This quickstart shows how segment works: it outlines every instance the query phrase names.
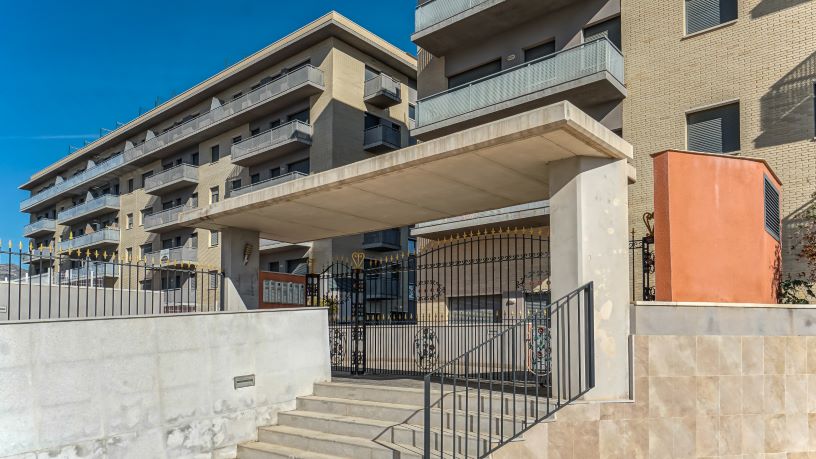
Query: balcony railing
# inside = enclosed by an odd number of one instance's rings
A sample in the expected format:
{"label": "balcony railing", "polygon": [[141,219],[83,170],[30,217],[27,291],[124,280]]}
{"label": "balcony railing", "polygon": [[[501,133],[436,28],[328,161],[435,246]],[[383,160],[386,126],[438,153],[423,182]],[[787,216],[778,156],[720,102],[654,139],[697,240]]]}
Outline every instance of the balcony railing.
{"label": "balcony railing", "polygon": [[230,198],[249,193],[260,189],[270,187],[309,175],[301,172],[291,172],[276,177],[238,188],[231,190],[229,194]]}
{"label": "balcony railing", "polygon": [[115,210],[120,208],[120,197],[117,195],[112,195],[108,194],[89,200],[84,203],[62,211],[58,214],[57,219],[60,224],[69,223],[80,218],[93,215],[104,210]]}
{"label": "balcony railing", "polygon": [[390,126],[378,125],[373,127],[366,129],[364,133],[364,149],[369,151],[378,152],[393,150],[401,148],[401,134],[399,129]]}
{"label": "balcony railing", "polygon": [[144,217],[143,225],[145,230],[150,230],[167,225],[177,223],[180,213],[195,208],[195,206],[189,205],[182,205],[149,214]]}
{"label": "balcony railing", "polygon": [[283,75],[237,98],[185,122],[125,151],[121,154],[108,159],[72,177],[22,201],[20,205],[20,211],[26,211],[35,206],[109,173],[125,164],[146,156],[166,146],[200,132],[204,129],[236,114],[255,107],[259,104],[274,98],[288,91],[310,83],[322,88],[324,84],[324,74],[319,68],[307,65]]}
{"label": "balcony railing", "polygon": [[23,230],[23,235],[26,237],[32,237],[41,234],[52,232],[56,231],[56,221],[53,219],[42,219],[25,226]]}
{"label": "balcony railing", "polygon": [[127,162],[143,157],[165,146],[197,133],[203,129],[241,112],[273,98],[287,91],[308,83],[323,87],[323,71],[309,64],[277,78],[239,97],[164,132],[125,152]]}
{"label": "balcony railing", "polygon": [[118,228],[106,228],[101,230],[71,239],[61,241],[58,248],[62,251],[66,251],[93,247],[93,246],[105,244],[118,244],[120,240],[120,232]]}
{"label": "balcony railing", "polygon": [[417,6],[415,13],[415,32],[418,32],[443,21],[466,11],[487,1],[488,0],[430,0]]}
{"label": "balcony railing", "polygon": [[22,201],[20,205],[20,211],[26,211],[36,205],[74,189],[102,176],[116,169],[124,164],[124,155],[119,154],[97,164],[45,190]]}
{"label": "balcony railing", "polygon": [[421,127],[491,106],[604,71],[608,72],[622,84],[624,80],[623,58],[619,50],[604,37],[503,71],[419,100],[417,106],[417,126]]}
{"label": "balcony railing", "polygon": [[60,272],[60,279],[61,283],[77,281],[88,279],[105,278],[115,278],[119,276],[119,264],[110,262],[91,262],[82,266],[65,270]]}
{"label": "balcony railing", "polygon": [[145,179],[144,186],[145,193],[153,193],[182,185],[193,184],[198,183],[198,167],[190,164],[181,164],[160,172]]}
{"label": "balcony railing", "polygon": [[307,144],[311,144],[312,132],[312,126],[299,120],[294,120],[256,135],[233,145],[231,152],[232,162],[238,163],[247,158],[263,152],[269,151],[279,145],[293,141],[297,141]]}
{"label": "balcony railing", "polygon": [[363,241],[362,248],[370,250],[398,250],[400,247],[401,231],[396,228],[387,230],[365,233],[363,236]]}
{"label": "balcony railing", "polygon": [[146,253],[145,254],[148,264],[186,263],[193,263],[197,261],[197,248],[184,246],[182,246]]}
{"label": "balcony railing", "polygon": [[364,82],[364,99],[368,102],[383,108],[393,106],[401,101],[400,81],[382,73]]}

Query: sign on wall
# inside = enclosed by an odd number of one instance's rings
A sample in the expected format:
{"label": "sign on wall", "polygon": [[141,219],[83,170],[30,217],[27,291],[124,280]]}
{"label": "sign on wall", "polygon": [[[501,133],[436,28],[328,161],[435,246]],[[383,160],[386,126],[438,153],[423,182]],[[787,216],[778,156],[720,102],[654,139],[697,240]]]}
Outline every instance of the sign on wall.
{"label": "sign on wall", "polygon": [[305,284],[298,282],[293,282],[270,280],[263,280],[263,292],[262,299],[263,303],[281,304],[288,305],[305,305]]}

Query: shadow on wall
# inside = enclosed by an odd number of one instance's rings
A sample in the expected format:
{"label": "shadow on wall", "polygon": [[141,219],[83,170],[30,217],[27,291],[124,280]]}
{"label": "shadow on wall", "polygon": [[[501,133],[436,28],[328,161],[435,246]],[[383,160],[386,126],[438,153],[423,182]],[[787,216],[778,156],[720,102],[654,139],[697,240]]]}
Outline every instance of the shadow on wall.
{"label": "shadow on wall", "polygon": [[762,0],[759,4],[752,9],[750,13],[752,19],[757,19],[769,14],[775,13],[779,11],[806,3],[813,0]]}
{"label": "shadow on wall", "polygon": [[783,276],[788,274],[794,277],[808,272],[809,268],[806,262],[799,257],[802,248],[803,232],[805,229],[806,216],[816,210],[816,198],[812,198],[782,219],[782,237],[781,244],[782,256]]}
{"label": "shadow on wall", "polygon": [[761,134],[754,140],[755,148],[772,147],[814,138],[814,102],[813,98],[814,82],[816,75],[816,52],[814,52],[781,79],[774,84],[766,94],[760,98],[760,122]]}

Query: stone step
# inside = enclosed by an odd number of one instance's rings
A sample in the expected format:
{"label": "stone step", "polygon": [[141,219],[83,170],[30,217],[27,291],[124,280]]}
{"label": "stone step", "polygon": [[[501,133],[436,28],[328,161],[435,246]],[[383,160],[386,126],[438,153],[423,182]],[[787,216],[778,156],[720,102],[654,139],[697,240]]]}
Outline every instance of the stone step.
{"label": "stone step", "polygon": [[[335,414],[358,418],[365,418],[399,423],[422,425],[424,421],[424,411],[421,406],[359,400],[342,399],[314,396],[306,396],[297,398],[297,410],[315,412]],[[437,428],[442,427],[453,430],[474,432],[495,433],[502,429],[505,436],[511,436],[511,432],[522,430],[536,421],[531,418],[504,416],[498,413],[494,413],[489,418],[484,412],[478,417],[476,412],[467,412],[460,410],[453,411],[446,407],[443,411],[435,408],[431,410],[431,428]]]}
{"label": "stone step", "polygon": [[[378,441],[384,440],[390,442],[422,448],[424,440],[421,425],[399,423],[327,413],[302,411],[296,410],[279,414],[278,421],[280,425],[319,431],[339,435],[351,436]],[[431,444],[433,449],[437,451],[453,452],[456,444],[456,452],[463,455],[465,451],[486,451],[490,445],[498,443],[499,437],[489,438],[486,432],[473,433],[455,432],[448,430],[441,432],[437,429],[431,429]]]}
{"label": "stone step", "polygon": [[258,432],[259,442],[274,444],[311,452],[360,459],[418,459],[422,457],[421,450],[400,445],[385,441],[375,441],[362,438],[327,433],[313,430],[278,425],[259,428]]}
{"label": "stone step", "polygon": [[238,446],[238,459],[345,459],[340,456],[316,453],[312,452],[280,445],[261,442],[247,442]]}
{"label": "stone step", "polygon": [[[457,409],[464,409],[467,403],[468,408],[475,408],[477,399],[481,401],[484,411],[492,410],[496,415],[502,407],[504,415],[513,415],[522,417],[528,414],[532,416],[537,411],[543,414],[547,409],[547,403],[554,409],[555,400],[542,397],[537,398],[534,390],[529,391],[525,400],[524,393],[516,394],[515,400],[512,394],[499,395],[488,391],[490,385],[485,385],[480,392],[476,387],[466,392],[460,386],[454,390],[452,386],[446,385],[442,406],[452,408],[455,399]],[[338,398],[410,405],[414,405],[420,407],[424,406],[424,389],[420,387],[403,387],[388,385],[374,385],[363,383],[327,382],[315,384],[314,395],[331,398]],[[437,383],[431,393],[431,403],[439,408],[441,392]],[[495,383],[492,388],[498,388]],[[525,404],[527,409],[525,414]]]}

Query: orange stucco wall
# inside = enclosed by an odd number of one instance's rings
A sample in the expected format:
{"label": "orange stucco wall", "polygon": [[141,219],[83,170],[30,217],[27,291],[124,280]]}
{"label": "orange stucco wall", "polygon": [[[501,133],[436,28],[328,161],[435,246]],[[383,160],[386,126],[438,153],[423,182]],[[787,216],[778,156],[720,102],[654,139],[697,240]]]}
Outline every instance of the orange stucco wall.
{"label": "orange stucco wall", "polygon": [[654,153],[655,268],[656,299],[660,301],[689,301],[755,303],[777,303],[776,287],[780,270],[780,244],[764,227],[764,177],[768,177],[781,193],[781,183],[765,162],[748,158],[674,151]]}

